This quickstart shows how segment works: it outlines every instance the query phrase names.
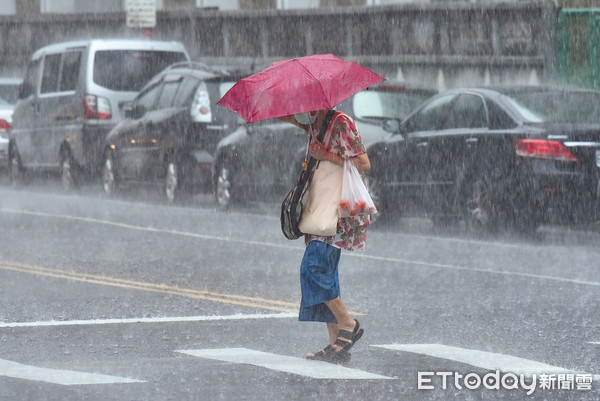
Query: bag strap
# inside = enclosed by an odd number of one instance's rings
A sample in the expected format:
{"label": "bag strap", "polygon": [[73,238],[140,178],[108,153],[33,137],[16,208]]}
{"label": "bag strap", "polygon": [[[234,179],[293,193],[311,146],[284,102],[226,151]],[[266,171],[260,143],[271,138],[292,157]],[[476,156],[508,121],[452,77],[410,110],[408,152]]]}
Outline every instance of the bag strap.
{"label": "bag strap", "polygon": [[[336,111],[331,108],[327,113],[327,114],[324,120],[317,138],[318,142],[322,142],[325,138],[327,132],[331,121]],[[316,164],[317,160],[311,157],[306,166],[306,170],[311,170],[314,166]],[[308,155],[308,148],[307,149],[307,153],[305,158],[305,162]],[[308,145],[310,148],[310,139]]]}
{"label": "bag strap", "polygon": [[335,113],[335,110],[331,109],[330,109],[327,114],[323,123],[319,134],[317,138],[318,142],[323,142],[324,140],[329,127],[329,125]]}
{"label": "bag strap", "polygon": [[343,112],[339,111],[335,111],[333,115],[325,136],[322,141],[321,141],[326,148],[329,144],[331,140],[333,133],[331,128],[333,128],[333,121],[334,121],[341,118],[345,116],[350,117],[348,115]]}

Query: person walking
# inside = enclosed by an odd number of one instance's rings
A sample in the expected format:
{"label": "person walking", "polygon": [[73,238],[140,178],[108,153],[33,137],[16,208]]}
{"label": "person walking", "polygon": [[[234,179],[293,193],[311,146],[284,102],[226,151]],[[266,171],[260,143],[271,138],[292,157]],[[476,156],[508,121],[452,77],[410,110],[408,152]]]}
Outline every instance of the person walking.
{"label": "person walking", "polygon": [[[350,357],[349,351],[362,336],[364,331],[359,322],[351,316],[341,298],[338,268],[342,249],[352,251],[364,249],[369,219],[368,215],[357,215],[338,219],[336,235],[330,236],[305,235],[306,246],[300,269],[301,297],[299,321],[313,321],[326,323],[329,336],[329,344],[321,350],[307,354],[306,359],[329,361],[345,361]],[[329,125],[325,143],[321,143],[316,140],[310,144],[309,151],[310,156],[317,160],[325,160],[343,167],[344,160],[350,159],[362,175],[370,171],[370,162],[364,145],[353,120],[349,115],[336,110]],[[315,138],[325,122],[329,110],[325,109],[285,116],[279,119],[293,124],[305,130],[309,138]]]}

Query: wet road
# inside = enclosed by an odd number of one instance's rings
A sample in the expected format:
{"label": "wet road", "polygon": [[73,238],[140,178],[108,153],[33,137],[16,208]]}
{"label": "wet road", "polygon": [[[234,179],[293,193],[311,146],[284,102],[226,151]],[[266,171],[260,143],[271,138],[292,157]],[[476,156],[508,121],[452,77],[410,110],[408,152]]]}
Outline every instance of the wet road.
{"label": "wet road", "polygon": [[61,400],[374,400],[525,399],[579,400],[600,398],[600,299],[600,234],[596,227],[543,227],[532,237],[472,238],[459,229],[436,233],[427,221],[406,219],[371,229],[365,253],[343,253],[341,263],[342,298],[365,328],[365,335],[352,351],[352,360],[342,365],[305,361],[303,355],[326,346],[327,338],[324,326],[296,321],[299,286],[298,272],[303,250],[301,241],[287,241],[279,231],[278,204],[255,204],[226,212],[218,211],[209,196],[189,200],[184,205],[167,205],[151,191],[132,191],[114,199],[105,198],[96,186],[68,195],[53,185],[15,189],[0,185],[0,225],[3,229],[0,255],[0,399]]}

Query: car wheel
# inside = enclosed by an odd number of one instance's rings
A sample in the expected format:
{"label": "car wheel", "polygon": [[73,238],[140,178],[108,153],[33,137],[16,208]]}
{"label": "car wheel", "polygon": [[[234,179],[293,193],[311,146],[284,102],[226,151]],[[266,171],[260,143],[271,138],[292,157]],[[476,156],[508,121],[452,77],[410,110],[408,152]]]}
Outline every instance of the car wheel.
{"label": "car wheel", "polygon": [[10,151],[9,162],[10,181],[13,187],[17,187],[23,184],[24,178],[24,170],[21,161],[20,156],[16,148],[14,145]]}
{"label": "car wheel", "polygon": [[112,152],[108,151],[105,155],[103,159],[102,170],[102,180],[104,192],[108,195],[114,195],[117,189],[117,174],[115,166],[114,159]]}
{"label": "car wheel", "polygon": [[498,221],[496,211],[493,202],[493,192],[488,180],[476,180],[471,187],[466,200],[464,210],[464,219],[467,230],[475,234],[479,234],[492,233],[498,230]]}
{"label": "car wheel", "polygon": [[61,171],[61,179],[64,190],[69,191],[78,188],[78,178],[76,170],[77,167],[70,151],[68,150],[63,150],[60,155]]}
{"label": "car wheel", "polygon": [[169,202],[172,203],[176,201],[179,195],[180,185],[179,168],[177,164],[174,160],[170,160],[167,164],[166,168],[165,181],[165,193]]}
{"label": "car wheel", "polygon": [[215,194],[217,203],[219,208],[223,210],[227,210],[231,206],[232,202],[232,182],[231,169],[225,164],[219,164],[216,169],[217,173],[215,184]]}

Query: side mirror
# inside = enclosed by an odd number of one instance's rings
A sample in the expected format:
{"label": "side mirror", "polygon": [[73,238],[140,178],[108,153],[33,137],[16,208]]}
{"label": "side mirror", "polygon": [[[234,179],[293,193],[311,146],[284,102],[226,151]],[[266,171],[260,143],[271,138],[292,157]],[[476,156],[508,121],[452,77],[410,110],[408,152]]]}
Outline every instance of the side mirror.
{"label": "side mirror", "polygon": [[401,125],[399,120],[397,119],[388,119],[383,122],[382,127],[386,132],[394,133],[395,134],[400,132]]}

